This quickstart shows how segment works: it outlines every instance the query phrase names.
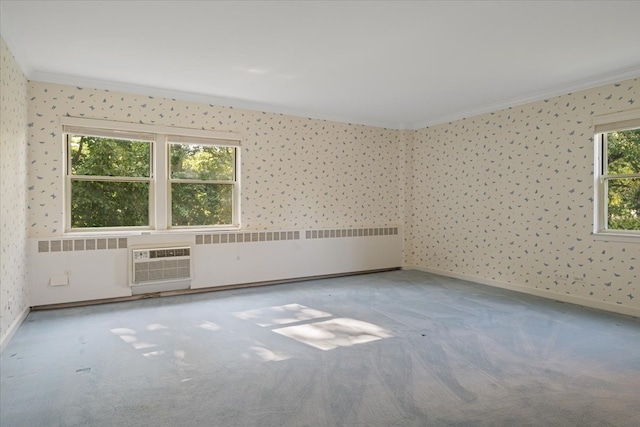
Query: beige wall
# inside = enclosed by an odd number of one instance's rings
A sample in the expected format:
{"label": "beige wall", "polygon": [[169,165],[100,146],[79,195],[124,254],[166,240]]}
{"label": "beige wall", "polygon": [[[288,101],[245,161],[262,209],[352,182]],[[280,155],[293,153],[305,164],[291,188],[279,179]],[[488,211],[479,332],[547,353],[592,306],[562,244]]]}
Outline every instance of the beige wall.
{"label": "beige wall", "polygon": [[0,38],[1,67],[0,72],[1,78],[0,129],[1,133],[0,144],[0,266],[0,342],[4,343],[8,335],[19,322],[28,308],[27,289],[27,235],[26,231],[27,153],[27,81],[4,40]]}
{"label": "beige wall", "polygon": [[[413,172],[408,175],[406,199],[411,206],[405,219],[405,264],[429,270],[451,273],[487,283],[510,286],[551,296],[559,294],[575,301],[606,306],[640,308],[640,243],[601,242],[592,236],[593,218],[593,162],[592,117],[640,107],[640,81],[636,79],[418,130],[415,134],[406,164]],[[569,274],[569,280],[557,280],[557,276]]]}
{"label": "beige wall", "polygon": [[34,237],[60,236],[64,231],[62,186],[64,177],[62,163],[63,144],[60,131],[60,118],[65,115],[120,121],[206,129],[240,133],[242,137],[241,193],[242,201],[241,220],[243,229],[297,229],[378,226],[397,226],[401,224],[400,186],[402,131],[214,106],[204,104],[36,82],[29,82],[29,134],[30,146],[29,215],[29,236]]}
{"label": "beige wall", "polygon": [[[242,134],[242,227],[249,230],[403,226],[405,231],[404,264],[488,283],[607,308],[640,309],[639,244],[597,241],[591,234],[593,215],[593,149],[591,120],[594,116],[636,108],[640,83],[636,79],[414,131],[400,131],[113,92],[37,82],[27,83],[3,42],[3,175],[24,176],[14,161],[5,168],[5,151],[21,165],[21,144],[9,147],[5,144],[5,129],[10,129],[10,139],[23,142],[26,127],[29,141],[28,212],[19,204],[25,187],[3,187],[3,228],[7,217],[18,219],[17,234],[26,223],[30,237],[43,238],[63,236],[63,147],[58,119],[63,115],[237,132]],[[3,329],[12,320],[4,312],[18,313],[25,304],[24,286],[5,292],[7,280],[20,283],[27,274],[20,258],[13,268],[3,268]],[[2,245],[23,248],[24,234],[5,240],[3,232]],[[15,191],[15,202],[5,209],[4,194]],[[4,294],[11,294],[16,308],[8,310]],[[5,84],[17,94],[5,103]],[[29,102],[28,119],[21,116],[27,98]],[[11,125],[5,126],[5,108],[9,113]]]}

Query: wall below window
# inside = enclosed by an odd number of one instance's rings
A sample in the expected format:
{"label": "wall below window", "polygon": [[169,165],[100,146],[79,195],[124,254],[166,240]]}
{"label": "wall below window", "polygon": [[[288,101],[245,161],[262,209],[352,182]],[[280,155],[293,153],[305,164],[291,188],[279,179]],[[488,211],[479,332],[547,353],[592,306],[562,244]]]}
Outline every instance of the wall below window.
{"label": "wall below window", "polygon": [[[29,248],[30,268],[32,272],[30,288],[30,301],[33,306],[131,296],[133,289],[129,286],[130,250],[139,245],[166,245],[186,243],[192,246],[193,269],[191,285],[192,289],[270,281],[402,267],[402,233],[398,227],[374,227],[376,228],[316,230],[292,230],[230,233],[206,233],[154,234],[100,238],[30,239]],[[242,234],[242,243],[237,240],[237,234]],[[51,286],[65,281],[69,284]]]}

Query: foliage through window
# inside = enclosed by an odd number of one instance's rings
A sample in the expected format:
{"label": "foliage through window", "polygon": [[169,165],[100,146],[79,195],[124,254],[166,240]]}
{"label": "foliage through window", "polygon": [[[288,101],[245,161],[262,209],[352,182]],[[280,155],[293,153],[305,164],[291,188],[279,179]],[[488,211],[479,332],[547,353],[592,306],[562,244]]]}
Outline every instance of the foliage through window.
{"label": "foliage through window", "polygon": [[70,182],[71,228],[133,227],[138,226],[149,226],[151,170],[151,141],[137,141],[81,135],[68,135],[68,145],[70,153],[69,168],[71,177]]}
{"label": "foliage through window", "polygon": [[607,130],[597,135],[598,148],[600,152],[598,164],[598,179],[596,196],[600,211],[598,216],[599,226],[597,231],[628,232],[640,232],[640,126],[622,128],[618,130]]}
{"label": "foliage through window", "polygon": [[170,151],[170,174],[171,214],[172,226],[188,226],[233,224],[233,196],[235,176],[235,163],[236,151],[235,147],[172,143],[169,147]]}
{"label": "foliage through window", "polygon": [[[147,132],[120,130],[113,128],[97,129],[68,125],[64,127],[67,145],[66,221],[68,230],[145,228],[162,230],[174,227],[235,227],[239,225],[237,217],[239,197],[237,140]],[[208,135],[207,131],[188,130],[189,134]],[[128,128],[137,126],[129,123]]]}

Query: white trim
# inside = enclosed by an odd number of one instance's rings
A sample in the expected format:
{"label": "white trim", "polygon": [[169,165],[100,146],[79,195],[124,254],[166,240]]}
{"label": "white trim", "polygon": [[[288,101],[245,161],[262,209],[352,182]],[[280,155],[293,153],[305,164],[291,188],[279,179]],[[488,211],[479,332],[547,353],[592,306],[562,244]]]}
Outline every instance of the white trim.
{"label": "white trim", "polygon": [[[126,131],[182,136],[186,136],[227,141],[232,143],[228,145],[239,145],[242,138],[239,133],[217,131],[189,128],[176,127],[150,124],[146,124],[96,119],[83,118],[64,116],[59,119],[62,126],[71,126],[75,127]],[[220,146],[226,144],[216,144]]]}
{"label": "white trim", "polygon": [[594,233],[593,236],[594,240],[600,241],[611,242],[629,243],[636,244],[640,244],[640,233],[635,233],[632,231],[627,234],[623,234],[615,233],[610,231],[608,232],[604,232]]}
{"label": "white trim", "polygon": [[[154,228],[155,222],[155,212],[153,204],[154,194],[153,161],[153,157],[150,158],[149,177],[115,176],[98,176],[76,175],[72,174],[71,170],[72,166],[71,161],[71,145],[70,136],[76,134],[83,134],[85,129],[88,130],[87,134],[91,134],[91,129],[98,129],[93,127],[78,127],[66,124],[62,124],[62,135],[64,139],[65,159],[66,163],[65,168],[65,178],[63,186],[63,190],[65,195],[64,211],[65,225],[65,234],[85,230],[93,230],[93,227],[83,227],[73,228],[71,214],[72,196],[71,189],[74,181],[113,182],[117,183],[130,182],[142,182],[148,184],[149,198],[148,208],[149,212],[149,225],[141,226],[102,227],[94,228],[97,230],[113,230],[117,231],[122,230],[148,230]],[[97,137],[117,137],[125,138],[134,137],[134,135],[124,133],[117,136],[109,130],[101,136],[101,132],[95,132]],[[153,156],[154,152],[154,138],[156,138],[156,134],[149,133],[147,139],[141,139],[149,144],[150,155]]]}
{"label": "white trim", "polygon": [[235,185],[233,189],[233,198],[232,202],[233,204],[232,208],[235,214],[233,217],[233,225],[236,229],[240,229],[242,224],[242,220],[241,191],[242,187],[241,182],[241,172],[240,168],[241,164],[241,154],[242,150],[238,148],[235,151],[235,166],[234,170],[235,178]]}
{"label": "white trim", "polygon": [[408,270],[416,270],[443,276],[474,282],[479,284],[491,286],[545,298],[577,305],[640,318],[640,308],[630,307],[625,305],[593,300],[587,298],[554,292],[506,282],[442,270],[432,268],[417,266],[404,266],[403,269]]}
{"label": "white trim", "polygon": [[522,96],[458,112],[413,123],[409,128],[413,130],[418,130],[427,127],[459,120],[479,115],[493,112],[526,104],[569,94],[577,91],[591,89],[596,87],[631,79],[640,78],[640,65],[635,65],[619,72],[596,76],[592,78],[559,86],[546,91]]}
{"label": "white trim", "polygon": [[223,107],[243,109],[253,111],[294,116],[307,119],[311,118],[322,120],[391,129],[411,129],[403,123],[381,120],[369,119],[362,117],[352,117],[333,115],[325,112],[313,111],[304,109],[255,101],[251,101],[205,94],[201,94],[176,90],[170,90],[154,87],[130,84],[123,84],[100,80],[79,77],[54,74],[35,71],[26,75],[28,80],[47,83],[61,84],[91,89],[96,89],[129,94],[134,94],[176,100],[187,101]]}
{"label": "white trim", "polygon": [[30,307],[26,307],[23,311],[11,324],[5,333],[0,340],[0,353],[2,353],[5,349],[22,324],[23,324],[27,317],[30,312]]}
{"label": "white trim", "polygon": [[594,127],[605,124],[640,119],[640,109],[633,109],[594,117],[592,120],[592,124]]}
{"label": "white trim", "polygon": [[65,232],[62,236],[56,236],[52,235],[36,237],[33,239],[47,240],[65,238],[98,238],[117,237],[148,236],[162,235],[171,236],[181,234],[193,234],[217,232],[236,232],[241,231],[239,227],[225,225],[221,226],[213,225],[215,226],[172,227],[174,228],[163,230],[157,230],[145,227],[127,228],[117,228],[93,229],[77,229]]}
{"label": "white trim", "polygon": [[[176,135],[175,131],[173,134],[167,134],[167,144],[178,144],[201,145],[203,146],[212,145],[223,147],[232,147],[236,148],[239,147],[239,138],[237,141],[234,139],[230,140],[227,138],[214,138],[206,137],[206,138],[195,136],[190,136],[182,134]],[[225,142],[232,142],[229,144],[225,144]]]}
{"label": "white trim", "polygon": [[321,112],[306,110],[299,108],[221,97],[212,95],[200,94],[136,85],[118,83],[35,71],[25,74],[29,80],[127,93],[181,100],[213,105],[279,114],[283,114],[306,118],[310,118],[384,128],[402,130],[406,129],[414,130],[458,120],[482,114],[489,113],[529,103],[564,95],[581,90],[591,89],[596,87],[636,78],[640,78],[640,63],[617,72],[605,74],[555,87],[545,91],[528,94],[490,104],[468,109],[445,115],[407,123],[401,123],[394,121],[376,120],[359,117],[338,116]]}
{"label": "white trim", "polygon": [[68,135],[61,133],[60,137],[63,138],[62,151],[63,149],[64,172],[62,182],[62,188],[64,196],[63,210],[64,220],[64,234],[71,230],[71,187],[71,149]]}
{"label": "white trim", "polygon": [[[624,179],[635,178],[639,178],[638,174],[629,174],[609,175],[604,174],[600,176],[601,179],[605,181],[615,179]],[[607,163],[609,162],[604,162]]]}
{"label": "white trim", "polygon": [[593,235],[599,240],[617,242],[629,242],[633,243],[640,242],[640,231],[634,230],[612,230],[607,228],[608,208],[607,200],[608,196],[607,182],[612,179],[638,178],[640,175],[634,174],[607,175],[605,167],[608,163],[608,149],[606,135],[616,129],[616,124],[620,125],[632,123],[636,124],[640,117],[640,109],[633,109],[595,117],[592,120],[594,151],[594,196],[593,219]]}
{"label": "white trim", "polygon": [[185,184],[210,184],[231,185],[235,185],[235,181],[231,180],[208,180],[200,179],[178,178],[170,178],[170,183]]}
{"label": "white trim", "polygon": [[[66,159],[64,184],[65,200],[65,234],[72,234],[78,232],[86,232],[99,234],[105,231],[147,230],[152,231],[170,231],[177,228],[192,229],[185,226],[171,226],[171,182],[170,175],[169,144],[174,143],[197,144],[207,144],[234,148],[234,181],[206,181],[206,183],[221,183],[233,185],[232,204],[232,224],[225,224],[221,226],[230,230],[240,226],[240,165],[241,135],[237,133],[126,122],[65,116],[59,118],[65,141],[63,145]],[[149,183],[149,226],[127,227],[71,228],[71,183],[75,180],[89,180],[123,182],[136,181]],[[66,133],[91,134],[93,128],[97,136],[118,137],[120,132],[124,138],[130,138],[136,135],[147,135],[143,140],[150,142],[151,160],[149,177],[140,178],[124,177],[102,177],[70,175],[70,144]],[[203,226],[197,228],[219,229],[220,225]],[[193,184],[194,180],[182,180]]]}
{"label": "white trim", "polygon": [[218,226],[231,227],[239,224],[240,211],[238,209],[237,198],[236,196],[240,191],[238,179],[239,175],[239,159],[238,154],[240,150],[240,146],[226,146],[233,149],[233,180],[212,180],[179,178],[171,178],[171,169],[170,156],[171,151],[170,144],[192,144],[205,145],[200,141],[195,141],[191,142],[187,139],[181,142],[176,143],[172,141],[168,139],[164,146],[167,163],[165,168],[166,177],[165,182],[167,187],[165,192],[167,196],[166,204],[167,208],[167,219],[166,224],[169,229],[190,227],[182,225],[173,225],[172,208],[171,204],[172,200],[172,193],[173,184],[196,184],[219,185],[231,185],[231,190],[232,220],[231,224],[222,224]]}
{"label": "white trim", "polygon": [[593,224],[593,234],[596,235],[602,231],[602,224],[605,222],[600,218],[606,218],[605,205],[603,196],[605,192],[605,180],[600,179],[602,166],[604,163],[603,155],[602,148],[602,134],[594,134],[594,171],[593,175],[594,183]]}
{"label": "white trim", "polygon": [[90,175],[71,175],[73,181],[90,181],[113,182],[144,182],[149,183],[154,178],[150,177],[145,177],[123,176],[102,176],[98,175],[94,176]]}
{"label": "white trim", "polygon": [[6,44],[17,63],[25,78],[29,81],[29,77],[34,71],[30,64],[26,50],[19,47],[21,43],[14,40],[12,32],[8,30],[11,24],[8,24],[9,18],[7,17],[8,13],[0,13],[0,35],[4,40]]}
{"label": "white trim", "polygon": [[154,230],[164,231],[170,228],[170,212],[171,208],[170,203],[171,198],[169,180],[169,159],[168,136],[165,134],[157,134],[153,143],[152,159],[153,171],[151,202],[151,209],[153,209],[154,215],[153,223],[151,225]]}

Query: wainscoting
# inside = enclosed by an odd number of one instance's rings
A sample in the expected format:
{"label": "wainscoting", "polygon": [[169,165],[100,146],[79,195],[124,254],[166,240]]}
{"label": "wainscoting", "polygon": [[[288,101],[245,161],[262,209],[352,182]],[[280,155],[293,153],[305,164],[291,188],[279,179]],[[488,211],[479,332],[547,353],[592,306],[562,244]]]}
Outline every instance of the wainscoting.
{"label": "wainscoting", "polygon": [[192,278],[187,288],[196,289],[301,278],[395,268],[402,267],[402,230],[398,227],[373,227],[307,230],[281,230],[225,232],[161,233],[96,237],[79,236],[66,238],[30,239],[29,246],[30,273],[30,300],[32,306],[37,306],[114,298],[129,297],[133,293],[130,285],[131,251],[133,247],[185,244],[191,246]]}

